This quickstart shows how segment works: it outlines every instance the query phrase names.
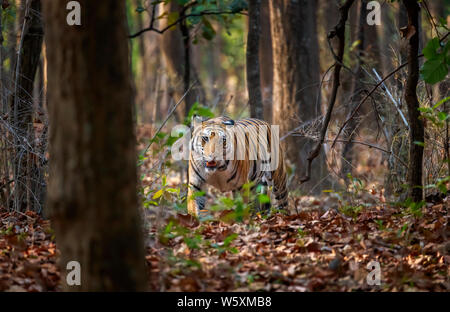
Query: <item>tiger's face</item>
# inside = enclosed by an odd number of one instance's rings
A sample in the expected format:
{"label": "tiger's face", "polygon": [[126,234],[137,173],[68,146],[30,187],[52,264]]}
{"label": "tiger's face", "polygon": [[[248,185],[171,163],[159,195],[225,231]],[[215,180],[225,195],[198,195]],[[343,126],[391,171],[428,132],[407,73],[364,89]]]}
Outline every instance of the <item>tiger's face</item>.
{"label": "tiger's face", "polygon": [[197,155],[197,159],[201,161],[201,163],[205,170],[205,172],[210,174],[219,171],[223,171],[227,169],[229,163],[230,157],[228,157],[229,153],[232,148],[231,132],[226,125],[218,124],[204,123],[198,130],[194,137],[194,150]]}

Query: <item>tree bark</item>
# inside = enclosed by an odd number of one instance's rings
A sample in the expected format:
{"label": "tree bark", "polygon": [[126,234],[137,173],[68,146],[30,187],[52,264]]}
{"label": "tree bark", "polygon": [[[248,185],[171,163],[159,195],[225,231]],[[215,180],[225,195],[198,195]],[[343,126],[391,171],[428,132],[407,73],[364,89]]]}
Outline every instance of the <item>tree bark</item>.
{"label": "tree bark", "polygon": [[273,77],[273,64],[272,41],[271,37],[270,14],[270,7],[268,1],[262,1],[260,14],[261,34],[259,42],[259,61],[260,67],[261,89],[263,108],[263,112],[264,120],[271,123],[272,119],[272,109]]}
{"label": "tree bark", "polygon": [[48,94],[50,125],[50,173],[48,193],[48,209],[56,235],[57,244],[61,254],[61,272],[67,272],[66,266],[69,261],[78,261],[81,266],[81,286],[64,286],[67,291],[132,291],[144,289],[145,271],[141,226],[138,208],[135,138],[132,117],[133,95],[129,62],[128,31],[126,24],[125,1],[101,1],[79,0],[82,10],[82,26],[69,26],[66,22],[66,1],[44,1],[46,43],[48,58]]}
{"label": "tree bark", "polygon": [[261,35],[261,24],[260,20],[261,0],[249,0],[248,3],[249,8],[248,9],[249,14],[248,21],[248,34],[247,41],[246,62],[247,84],[251,117],[260,119],[264,119],[261,90],[260,72],[259,53],[259,39]]}
{"label": "tree bark", "polygon": [[[162,34],[162,52],[169,74],[171,87],[170,94],[172,98],[172,105],[174,105],[183,95],[189,87],[194,76],[194,72],[192,67],[190,53],[191,55],[191,45],[189,35],[189,30],[185,19],[183,22]],[[176,115],[178,121],[182,122],[195,101],[197,97],[204,97],[204,91],[198,87],[187,94],[184,101],[177,110]],[[179,4],[174,0],[163,5],[163,11],[170,14],[177,13],[181,16],[184,14],[183,6]],[[165,27],[168,22],[168,18],[161,19],[161,28]]]}
{"label": "tree bark", "polygon": [[[317,2],[313,1],[298,1],[284,0],[282,1],[271,1],[271,28],[274,66],[273,111],[273,124],[280,126],[280,136],[285,135],[303,123],[312,121],[321,115],[320,105],[319,88],[320,83],[316,21]],[[296,176],[300,177],[305,170],[308,154],[315,142],[307,137],[300,138],[289,135],[283,142],[286,155],[296,167]],[[302,190],[306,192],[320,193],[327,184],[327,168],[324,153],[322,149],[309,181],[301,186]]]}
{"label": "tree bark", "polygon": [[15,75],[15,83],[17,84],[14,88],[15,92],[11,98],[11,105],[14,125],[17,132],[15,136],[15,159],[14,166],[15,188],[15,208],[21,211],[27,209],[33,209],[34,200],[31,200],[30,187],[30,179],[34,179],[33,174],[37,169],[35,163],[32,159],[29,146],[34,141],[33,120],[33,92],[34,80],[39,63],[43,39],[43,28],[40,15],[41,9],[41,0],[31,0],[30,2],[22,1],[21,7],[24,24],[21,42],[16,60]]}
{"label": "tree bark", "polygon": [[[408,33],[413,32],[408,41],[407,55],[408,65],[408,73],[405,90],[405,100],[408,110],[408,119],[410,127],[409,138],[409,166],[407,176],[407,181],[410,188],[409,195],[414,201],[421,201],[423,197],[422,184],[422,170],[424,133],[424,126],[419,114],[419,104],[416,91],[419,75],[419,62],[418,58],[420,30],[419,25],[419,15],[420,9],[416,0],[403,0],[403,3],[406,8],[408,16]],[[423,144],[416,144],[421,142]]]}
{"label": "tree bark", "polygon": [[[362,0],[358,2],[357,10],[358,14],[358,24],[356,32],[356,39],[359,43],[356,49],[357,58],[356,63],[356,69],[353,77],[351,92],[351,101],[347,107],[347,119],[361,100],[362,85],[363,73],[362,69],[365,46],[365,28],[367,12],[366,11],[366,1]],[[341,174],[345,177],[348,173],[352,174],[354,151],[354,144],[352,143],[355,137],[357,129],[357,122],[356,118],[360,115],[356,113],[355,117],[350,120],[346,128],[347,136],[347,143],[344,144],[342,155],[342,163]]]}

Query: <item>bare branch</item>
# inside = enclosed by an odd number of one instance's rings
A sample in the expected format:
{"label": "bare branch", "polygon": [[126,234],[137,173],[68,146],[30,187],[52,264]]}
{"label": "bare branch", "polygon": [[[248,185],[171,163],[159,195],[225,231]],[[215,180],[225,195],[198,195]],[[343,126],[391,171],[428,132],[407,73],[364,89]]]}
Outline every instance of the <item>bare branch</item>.
{"label": "bare branch", "polygon": [[345,45],[345,26],[350,8],[355,0],[348,0],[339,8],[340,18],[337,25],[330,32],[328,35],[328,41],[337,36],[339,41],[337,55],[335,55],[335,63],[333,75],[333,87],[324,122],[321,129],[320,138],[313,149],[311,150],[307,159],[307,165],[306,176],[299,180],[303,183],[310,180],[312,161],[318,156],[325,139],[326,133],[336,99],[337,93],[340,83],[340,71],[341,71]]}
{"label": "bare branch", "polygon": [[224,15],[233,14],[248,15],[244,12],[228,11],[204,11],[200,13],[184,14],[185,11],[195,3],[195,2],[190,5],[184,7],[181,13],[179,18],[175,21],[160,29],[154,27],[156,5],[153,6],[152,10],[152,14],[150,24],[150,26],[139,31],[129,36],[130,39],[135,38],[144,33],[149,31],[153,31],[159,33],[157,34],[162,34],[166,31],[190,17],[198,17],[210,15]]}

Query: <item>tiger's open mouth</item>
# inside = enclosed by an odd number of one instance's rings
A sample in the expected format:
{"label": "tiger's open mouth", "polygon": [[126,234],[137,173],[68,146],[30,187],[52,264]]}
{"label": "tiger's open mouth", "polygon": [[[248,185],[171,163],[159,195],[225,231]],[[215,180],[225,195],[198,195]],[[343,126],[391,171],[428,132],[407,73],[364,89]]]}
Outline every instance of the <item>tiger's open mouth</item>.
{"label": "tiger's open mouth", "polygon": [[206,167],[211,169],[216,168],[217,164],[217,162],[215,161],[207,161],[206,163]]}

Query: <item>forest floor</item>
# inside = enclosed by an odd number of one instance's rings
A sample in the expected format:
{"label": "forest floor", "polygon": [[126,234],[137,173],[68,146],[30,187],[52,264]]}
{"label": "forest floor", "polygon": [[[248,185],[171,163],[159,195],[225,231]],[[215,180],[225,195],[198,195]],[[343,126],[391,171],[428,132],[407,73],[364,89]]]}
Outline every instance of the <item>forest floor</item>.
{"label": "forest floor", "polygon": [[[449,196],[443,202],[426,204],[420,218],[400,213],[396,207],[375,207],[366,209],[355,217],[348,217],[334,210],[312,209],[291,215],[276,214],[267,218],[256,216],[243,222],[231,222],[213,221],[200,223],[187,215],[179,214],[166,220],[173,225],[171,232],[176,227],[190,232],[162,239],[161,227],[151,227],[147,246],[147,261],[150,272],[151,289],[158,291],[301,291],[450,291],[449,275],[450,249],[448,220]],[[2,212],[0,216],[0,291],[60,291],[60,273],[57,265],[58,253],[49,222],[30,212],[23,214]],[[381,285],[367,285],[367,275],[371,271],[366,265],[371,261],[378,261],[381,269]]]}
{"label": "forest floor", "polygon": [[[247,222],[231,224],[219,221],[200,224],[187,216],[180,215],[170,220],[199,234],[195,236],[179,236],[161,243],[161,240],[148,248],[147,260],[151,268],[153,289],[176,291],[378,291],[450,291],[449,271],[450,253],[448,218],[449,197],[444,202],[426,205],[420,218],[400,213],[398,208],[376,207],[366,209],[353,219],[333,210],[312,209],[288,216],[279,214],[266,218],[257,217]],[[372,261],[378,261],[381,271],[381,284],[372,286],[367,284],[367,277],[371,269],[366,266]]]}
{"label": "forest floor", "polygon": [[[146,260],[149,271],[149,289],[156,291],[405,291],[450,291],[450,228],[449,219],[450,195],[444,198],[430,197],[423,206],[406,205],[402,207],[385,201],[381,191],[367,187],[347,201],[332,191],[317,197],[290,195],[291,208],[287,214],[275,213],[269,216],[258,214],[237,216],[233,211],[225,209],[213,212],[210,218],[201,222],[189,216],[176,205],[182,201],[180,194],[174,197],[166,192],[161,192],[161,175],[156,179],[155,167],[147,161],[143,166],[143,186],[151,190],[144,196],[152,203],[159,191],[160,197],[156,207],[144,204],[146,248]],[[31,212],[21,213],[7,212],[0,207],[0,291],[60,291],[62,282],[58,265],[59,254],[50,222]],[[169,178],[164,190],[173,192],[181,188],[179,180]],[[369,285],[372,277],[376,276],[373,270],[378,264],[380,268],[380,285]]]}

